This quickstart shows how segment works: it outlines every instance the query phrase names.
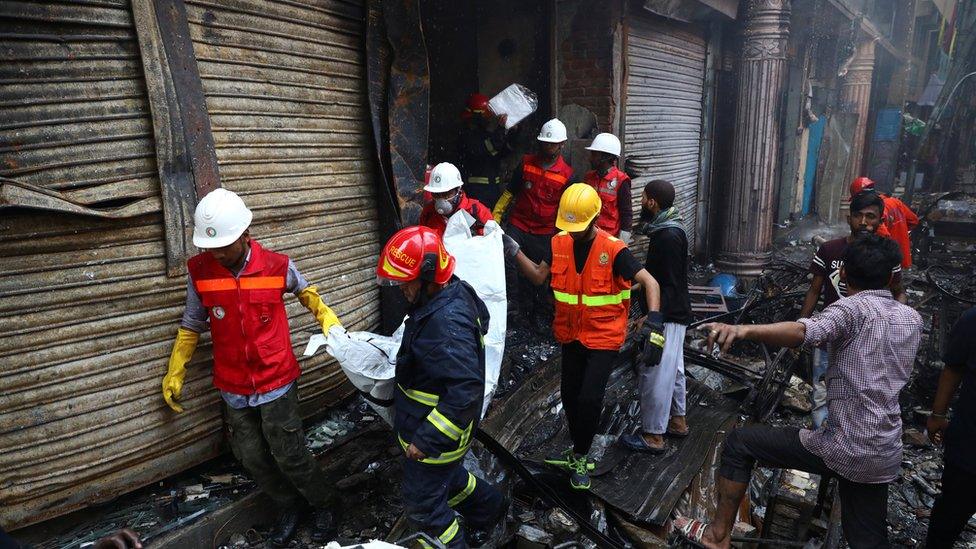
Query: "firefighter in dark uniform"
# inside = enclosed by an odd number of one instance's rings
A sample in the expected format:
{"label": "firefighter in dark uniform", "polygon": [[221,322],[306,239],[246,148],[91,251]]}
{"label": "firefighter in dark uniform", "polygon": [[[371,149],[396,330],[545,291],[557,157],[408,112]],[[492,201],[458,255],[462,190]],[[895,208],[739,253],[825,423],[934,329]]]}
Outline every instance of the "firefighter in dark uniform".
{"label": "firefighter in dark uniform", "polygon": [[[409,313],[396,365],[396,377],[394,431],[405,453],[401,491],[408,517],[420,529],[452,549],[479,545],[487,539],[486,533],[501,520],[507,510],[503,497],[495,487],[467,471],[462,463],[481,418],[485,386],[485,354],[483,338],[488,330],[489,315],[486,307],[470,286],[453,275],[455,260],[445,249],[439,236],[430,228],[415,226],[398,231],[387,243],[381,253],[377,269],[378,283],[399,286],[409,304]],[[458,519],[458,513],[464,518],[463,526]]]}
{"label": "firefighter in dark uniform", "polygon": [[503,191],[500,175],[502,158],[512,150],[511,135],[505,130],[506,114],[496,117],[489,108],[489,97],[479,93],[474,93],[469,97],[466,110],[461,114],[464,124],[460,132],[457,157],[464,181],[464,191],[467,196],[480,202],[489,209],[493,209]]}

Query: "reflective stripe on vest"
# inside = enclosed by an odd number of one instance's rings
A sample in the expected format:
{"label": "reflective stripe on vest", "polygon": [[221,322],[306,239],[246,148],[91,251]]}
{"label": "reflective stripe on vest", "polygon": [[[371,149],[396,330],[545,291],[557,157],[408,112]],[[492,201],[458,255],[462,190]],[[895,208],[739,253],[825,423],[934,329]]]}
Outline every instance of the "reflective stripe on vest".
{"label": "reflective stripe on vest", "polygon": [[269,277],[243,277],[239,279],[231,278],[209,279],[194,281],[197,291],[201,293],[234,290],[239,288],[243,290],[274,289],[285,289],[285,277],[281,276],[271,276]]}
{"label": "reflective stripe on vest", "polygon": [[473,184],[489,184],[490,182],[488,177],[476,176],[472,176],[467,179],[467,182]]}
{"label": "reflective stripe on vest", "polygon": [[623,343],[626,335],[629,300],[631,296],[630,282],[612,273],[615,256],[626,248],[620,241],[599,228],[581,273],[576,271],[573,244],[567,233],[561,233],[552,239],[553,259],[550,282],[555,302],[555,314],[553,329],[556,340],[561,343],[576,341],[591,349],[618,350]]}
{"label": "reflective stripe on vest", "polygon": [[618,305],[631,298],[631,289],[625,289],[616,294],[595,296],[572,294],[553,290],[554,298],[559,302],[574,305],[581,305],[593,307],[608,305]]}

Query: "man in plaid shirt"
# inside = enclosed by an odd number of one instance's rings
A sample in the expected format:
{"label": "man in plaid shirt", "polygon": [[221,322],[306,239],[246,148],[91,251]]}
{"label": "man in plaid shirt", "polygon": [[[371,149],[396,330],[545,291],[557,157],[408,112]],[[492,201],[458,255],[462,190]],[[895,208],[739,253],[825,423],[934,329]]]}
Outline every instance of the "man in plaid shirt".
{"label": "man in plaid shirt", "polygon": [[708,547],[730,548],[732,528],[740,501],[745,494],[754,464],[770,467],[798,469],[825,476],[835,476],[839,479],[843,531],[851,548],[889,547],[886,526],[888,484],[899,475],[902,452],[899,393],[910,376],[921,335],[922,323],[919,313],[895,300],[887,288],[893,269],[902,259],[896,242],[876,235],[858,236],[846,250],[841,276],[846,280],[847,294],[812,318],[766,325],[744,325],[706,324],[709,346],[717,343],[726,352],[735,341],[746,339],[784,347],[829,347],[830,363],[826,376],[829,417],[817,430],[751,425],[731,431],[725,439],[718,479],[718,504],[713,523],[707,524],[681,517],[674,525],[685,536]]}

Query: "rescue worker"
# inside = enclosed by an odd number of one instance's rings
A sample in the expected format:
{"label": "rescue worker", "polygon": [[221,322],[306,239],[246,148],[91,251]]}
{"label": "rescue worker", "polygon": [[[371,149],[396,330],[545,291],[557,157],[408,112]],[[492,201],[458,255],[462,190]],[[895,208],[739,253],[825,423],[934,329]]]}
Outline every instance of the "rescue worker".
{"label": "rescue worker", "polygon": [[[563,191],[573,177],[573,170],[562,157],[561,151],[567,139],[567,132],[564,124],[557,119],[552,119],[543,125],[537,138],[539,145],[539,153],[526,155],[514,172],[506,190],[494,208],[495,221],[500,223],[514,200],[505,230],[521,247],[524,254],[534,263],[551,263],[551,238],[556,232],[556,218],[559,201]],[[524,277],[519,277],[519,299],[512,302],[527,308],[518,317],[527,320],[533,316],[536,330],[541,333],[547,333],[551,324],[549,297],[534,286]]]}
{"label": "rescue worker", "polygon": [[468,196],[479,201],[490,209],[494,207],[502,193],[501,170],[501,161],[512,150],[511,137],[514,133],[506,130],[507,115],[495,116],[489,106],[489,97],[480,93],[472,93],[468,100],[466,110],[461,114],[464,122],[460,132],[457,157],[460,169],[464,175],[465,184],[464,189]]}
{"label": "rescue worker", "polygon": [[475,221],[472,227],[472,234],[481,235],[486,222],[493,221],[492,212],[476,199],[469,198],[462,189],[463,181],[457,167],[450,163],[444,161],[433,168],[428,182],[423,189],[431,194],[433,200],[425,205],[420,214],[419,225],[429,227],[435,231],[439,237],[443,237],[448,219],[458,210],[463,210],[469,213]]}
{"label": "rescue worker", "polygon": [[[637,339],[642,365],[653,368],[660,363],[665,342],[663,317],[660,311],[660,288],[653,276],[641,265],[622,241],[596,226],[602,204],[597,191],[583,182],[569,186],[561,197],[556,225],[562,231],[552,238],[552,259],[550,283],[555,300],[554,337],[562,346],[561,397],[572,441],[572,447],[545,459],[546,463],[569,470],[571,488],[582,490],[590,488],[589,471],[596,467],[587,455],[599,427],[606,384],[626,337],[632,282],[639,282],[644,289],[648,313],[640,329]],[[533,277],[531,282],[542,285],[546,278]]]}
{"label": "rescue worker", "polygon": [[631,198],[631,178],[616,166],[621,152],[621,144],[617,136],[610,133],[599,133],[586,150],[590,151],[589,160],[592,169],[584,175],[584,181],[599,192],[602,203],[602,208],[596,225],[614,237],[619,237],[626,243],[630,242],[633,213]]}
{"label": "rescue worker", "polygon": [[[445,249],[439,236],[429,228],[416,226],[403,229],[391,237],[382,250],[377,267],[377,283],[398,286],[407,300],[409,313],[396,364],[394,404],[394,432],[405,453],[401,491],[408,518],[422,530],[450,548],[480,545],[487,539],[487,532],[504,517],[507,506],[496,488],[465,470],[463,462],[481,418],[485,387],[485,351],[483,337],[488,331],[489,311],[471,286],[454,276],[455,260]],[[464,526],[458,520],[458,514],[464,517]],[[464,536],[466,528],[474,535]]]}
{"label": "rescue worker", "polygon": [[858,177],[850,185],[850,196],[852,200],[857,195],[863,192],[875,192],[882,198],[884,208],[883,223],[891,238],[898,243],[902,255],[901,268],[906,269],[912,265],[911,243],[909,234],[919,223],[919,218],[906,204],[899,199],[876,191],[874,181],[866,177]]}
{"label": "rescue worker", "polygon": [[267,250],[249,236],[252,213],[238,195],[220,187],[205,195],[195,209],[193,244],[203,252],[189,259],[186,306],[162,383],[163,398],[174,411],[183,412],[180,400],[186,371],[185,367],[194,353],[201,333],[210,329],[213,345],[213,383],[222,396],[231,446],[246,471],[281,510],[269,540],[276,546],[286,546],[296,530],[307,503],[315,509],[312,539],[318,543],[327,542],[335,536],[335,520],[331,509],[333,497],[311,452],[307,449],[298,406],[299,365],[293,353],[283,295],[292,292],[316,318],[325,334],[340,321],[287,256]]}

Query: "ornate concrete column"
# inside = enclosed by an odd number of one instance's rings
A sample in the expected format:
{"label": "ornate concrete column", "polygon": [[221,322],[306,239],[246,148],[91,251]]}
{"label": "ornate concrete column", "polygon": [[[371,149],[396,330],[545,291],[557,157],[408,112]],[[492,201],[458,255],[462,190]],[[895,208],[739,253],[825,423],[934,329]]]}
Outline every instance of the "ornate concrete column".
{"label": "ornate concrete column", "polygon": [[[839,97],[841,111],[858,113],[858,121],[851,142],[851,152],[846,181],[848,185],[854,178],[864,174],[863,163],[864,146],[868,120],[875,55],[875,40],[871,39],[863,41],[858,45],[857,50],[844,78]],[[846,191],[843,196],[847,197]]]}
{"label": "ornate concrete column", "polygon": [[737,87],[737,101],[731,177],[725,227],[716,264],[722,270],[748,275],[757,275],[771,257],[774,195],[777,187],[776,175],[779,167],[780,117],[790,16],[790,0],[748,0],[744,36]]}

